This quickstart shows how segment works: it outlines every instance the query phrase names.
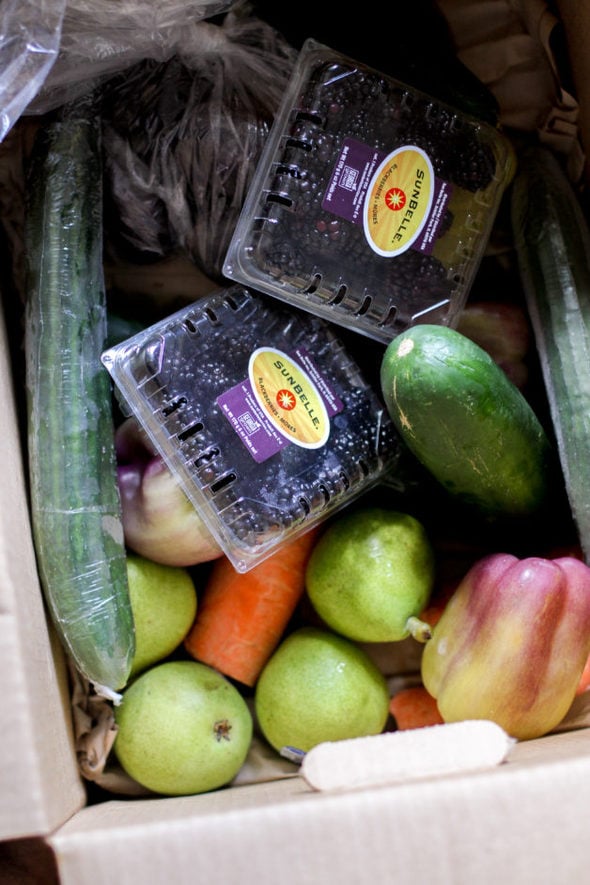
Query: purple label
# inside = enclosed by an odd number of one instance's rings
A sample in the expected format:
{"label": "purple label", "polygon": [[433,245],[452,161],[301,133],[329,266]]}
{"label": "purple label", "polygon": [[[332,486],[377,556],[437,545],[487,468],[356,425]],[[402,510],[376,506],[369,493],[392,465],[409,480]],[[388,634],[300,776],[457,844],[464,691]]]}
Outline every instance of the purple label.
{"label": "purple label", "polygon": [[304,348],[298,348],[291,354],[297,361],[314,383],[324,402],[329,418],[340,412],[344,409],[344,405],[331,388],[313,361],[309,353]]}
{"label": "purple label", "polygon": [[287,446],[289,442],[273,425],[259,406],[251,388],[250,382],[246,379],[224,393],[217,398],[217,403],[233,428],[256,462],[261,463]]}
{"label": "purple label", "polygon": [[430,255],[433,251],[451,194],[452,189],[450,184],[438,178],[435,178],[433,200],[431,210],[425,225],[421,233],[413,247],[417,250]]}
{"label": "purple label", "polygon": [[386,155],[385,154],[351,138],[346,138],[343,143],[341,151],[333,170],[326,193],[322,202],[322,208],[336,215],[358,224],[363,224],[362,215],[364,199],[373,174]]}

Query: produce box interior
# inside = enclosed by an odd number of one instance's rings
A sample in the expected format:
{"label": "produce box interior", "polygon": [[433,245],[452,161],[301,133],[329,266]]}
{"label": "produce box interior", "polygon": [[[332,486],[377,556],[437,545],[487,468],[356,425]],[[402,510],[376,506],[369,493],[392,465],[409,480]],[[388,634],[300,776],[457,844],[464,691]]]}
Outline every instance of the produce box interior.
{"label": "produce box interior", "polygon": [[[47,15],[42,39],[27,13],[11,24],[29,39],[16,53],[25,73],[15,75],[0,37],[0,72],[16,78],[0,144],[0,250],[3,258],[0,389],[6,459],[0,514],[0,670],[6,720],[0,739],[0,879],[10,885],[209,881],[302,885],[309,882],[470,883],[584,881],[585,810],[590,802],[590,500],[585,482],[590,434],[590,242],[586,153],[589,14],[573,2],[465,3],[429,0],[394,10],[392,23],[334,8],[325,23],[307,0],[290,13],[272,4],[183,0],[165,15],[146,0],[122,5],[71,0]],[[34,35],[46,52],[29,57]]]}

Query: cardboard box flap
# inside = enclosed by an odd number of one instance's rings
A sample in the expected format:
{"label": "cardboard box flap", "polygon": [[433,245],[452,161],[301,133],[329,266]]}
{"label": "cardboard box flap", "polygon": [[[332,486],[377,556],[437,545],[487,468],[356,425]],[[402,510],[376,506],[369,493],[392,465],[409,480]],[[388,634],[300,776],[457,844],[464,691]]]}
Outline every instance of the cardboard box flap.
{"label": "cardboard box flap", "polygon": [[183,885],[188,881],[215,882],[248,881],[263,885],[298,885],[336,881],[341,885],[394,881],[398,885],[428,882],[432,885],[493,885],[502,880],[521,885],[554,885],[558,868],[560,881],[583,881],[588,867],[583,851],[587,809],[590,802],[590,732],[582,731],[547,737],[516,746],[509,760],[495,769],[466,776],[448,776],[375,789],[329,794],[314,793],[300,777],[191,797],[128,802],[112,801],[86,808],[48,839],[56,855],[62,885],[95,885],[115,881],[121,885],[149,879],[151,885]]}
{"label": "cardboard box flap", "polygon": [[0,506],[0,671],[3,675],[3,725],[0,735],[0,839],[45,834],[63,822],[85,803],[85,790],[79,780],[71,735],[71,719],[65,688],[66,683],[62,657],[57,642],[54,649],[48,639],[47,624],[37,574],[30,528],[25,476],[15,403],[11,382],[8,341],[5,323],[0,322],[0,406],[3,419],[3,448],[4,466]]}

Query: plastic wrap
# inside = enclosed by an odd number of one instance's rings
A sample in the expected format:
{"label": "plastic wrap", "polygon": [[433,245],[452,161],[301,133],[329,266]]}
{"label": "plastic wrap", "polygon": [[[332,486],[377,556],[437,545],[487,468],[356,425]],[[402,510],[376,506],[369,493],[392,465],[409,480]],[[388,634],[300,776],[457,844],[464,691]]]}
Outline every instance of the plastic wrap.
{"label": "plastic wrap", "polygon": [[296,52],[271,26],[249,14],[241,5],[230,12],[221,23],[202,22],[171,59],[162,63],[147,59],[107,83],[104,101],[104,148],[114,210],[107,222],[107,235],[116,251],[137,260],[159,258],[180,250],[189,256],[209,278],[222,282],[221,265],[260,154],[295,61]]}
{"label": "plastic wrap", "polygon": [[0,6],[0,141],[4,139],[10,129],[39,90],[55,62],[58,53],[62,22],[66,0],[8,0]]}
{"label": "plastic wrap", "polygon": [[586,562],[590,563],[590,506],[587,471],[590,449],[590,228],[574,189],[558,159],[543,145],[530,146],[520,154],[519,170],[511,194],[511,215],[519,270],[538,353],[569,506],[577,527],[578,537]]}
{"label": "plastic wrap", "polygon": [[161,5],[151,0],[24,0],[6,0],[0,7],[0,142],[23,113],[43,114],[88,91],[92,84],[145,58],[164,59],[175,53],[180,45],[192,39],[193,29],[200,20],[226,11],[231,5],[231,0],[179,0]]}
{"label": "plastic wrap", "polygon": [[86,100],[66,108],[60,118],[38,132],[28,171],[25,233],[27,302],[24,317],[24,343],[27,414],[27,445],[31,522],[40,580],[51,617],[67,653],[102,696],[113,697],[127,682],[134,653],[134,626],[127,584],[126,558],[117,481],[110,385],[98,359],[107,337],[106,296],[102,272],[100,125],[93,100]]}
{"label": "plastic wrap", "polygon": [[[63,0],[53,6],[62,7],[62,21],[60,31],[59,53],[38,93],[27,109],[27,113],[43,114],[73,100],[104,80],[144,59],[163,61],[182,51],[184,46],[192,44],[195,30],[203,19],[225,12],[231,5],[231,0],[169,0],[162,4],[149,0]],[[51,0],[45,0],[44,6],[51,7]]]}

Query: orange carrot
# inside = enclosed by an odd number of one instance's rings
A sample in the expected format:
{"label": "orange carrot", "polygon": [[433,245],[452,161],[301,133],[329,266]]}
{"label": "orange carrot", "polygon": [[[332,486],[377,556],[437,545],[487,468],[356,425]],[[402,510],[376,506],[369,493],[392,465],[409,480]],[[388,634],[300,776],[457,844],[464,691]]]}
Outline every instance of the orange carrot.
{"label": "orange carrot", "polygon": [[445,581],[441,581],[439,586],[434,591],[427,607],[420,613],[420,619],[424,621],[433,627],[437,624],[450,598],[453,594],[460,582],[460,578],[453,578]]}
{"label": "orange carrot", "polygon": [[426,690],[422,685],[401,689],[391,698],[389,710],[396,722],[398,730],[417,728],[443,723],[436,701]]}
{"label": "orange carrot", "polygon": [[254,685],[262,669],[276,647],[305,590],[305,572],[308,559],[318,534],[318,529],[312,529],[281,548],[271,556],[247,572],[239,574],[226,556],[215,561],[199,602],[196,619],[184,642],[187,652],[194,658],[213,667],[227,676],[249,686]]}
{"label": "orange carrot", "polygon": [[590,656],[586,663],[583,671],[580,678],[576,692],[576,697],[584,693],[590,689]]}

